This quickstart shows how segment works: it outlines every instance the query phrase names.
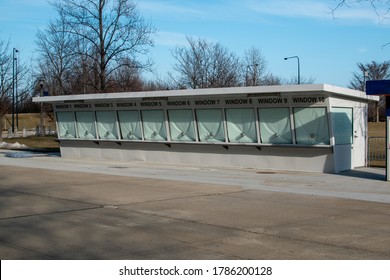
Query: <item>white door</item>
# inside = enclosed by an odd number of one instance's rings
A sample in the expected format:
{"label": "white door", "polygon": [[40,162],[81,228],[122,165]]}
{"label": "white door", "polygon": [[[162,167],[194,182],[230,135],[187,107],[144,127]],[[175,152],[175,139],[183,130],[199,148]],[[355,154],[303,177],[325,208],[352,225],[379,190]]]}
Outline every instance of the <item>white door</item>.
{"label": "white door", "polygon": [[355,107],[353,111],[353,129],[352,162],[352,167],[361,167],[366,165],[367,133],[367,113],[366,108],[360,107]]}

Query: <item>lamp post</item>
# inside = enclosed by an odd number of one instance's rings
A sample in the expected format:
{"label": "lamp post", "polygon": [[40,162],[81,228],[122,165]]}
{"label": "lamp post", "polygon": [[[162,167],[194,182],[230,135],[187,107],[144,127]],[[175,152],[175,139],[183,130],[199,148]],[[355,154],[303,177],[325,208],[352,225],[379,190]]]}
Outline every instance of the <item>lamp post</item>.
{"label": "lamp post", "polygon": [[13,86],[12,105],[12,126],[11,124],[12,129],[12,133],[16,132],[15,131],[15,111],[15,61],[18,59],[15,57],[15,53],[16,53],[19,51],[15,48],[13,48],[13,74],[12,78]]}
{"label": "lamp post", "polygon": [[19,130],[19,126],[18,109],[19,100],[18,93],[18,57],[15,57],[15,101],[16,99],[15,103],[16,121],[16,131]]}
{"label": "lamp post", "polygon": [[297,59],[298,67],[298,84],[300,84],[300,60],[298,56],[293,56],[289,57],[285,57],[284,60],[289,60],[287,59],[295,58]]}
{"label": "lamp post", "polygon": [[[43,104],[41,101],[40,108],[40,131],[39,135],[42,136],[46,135],[45,134],[44,127],[43,108]],[[39,82],[40,90],[40,95],[42,98],[43,94],[44,81],[42,78]]]}

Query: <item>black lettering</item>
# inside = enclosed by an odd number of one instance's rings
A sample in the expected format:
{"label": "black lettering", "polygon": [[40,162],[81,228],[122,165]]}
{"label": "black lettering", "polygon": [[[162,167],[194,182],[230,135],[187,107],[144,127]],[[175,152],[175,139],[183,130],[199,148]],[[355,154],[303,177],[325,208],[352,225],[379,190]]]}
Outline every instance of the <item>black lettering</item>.
{"label": "black lettering", "polygon": [[112,104],[110,103],[96,103],[95,106],[95,108],[107,108],[112,107]]}
{"label": "black lettering", "polygon": [[91,108],[91,104],[74,104],[74,108],[78,108],[82,109],[83,108]]}
{"label": "black lettering", "polygon": [[278,104],[283,103],[283,99],[281,98],[259,98],[258,100],[259,104]]}
{"label": "black lettering", "polygon": [[227,99],[229,100],[225,100],[225,104],[230,105],[237,105],[248,104],[248,99]]}
{"label": "black lettering", "polygon": [[296,103],[317,103],[318,98],[316,97],[293,97],[293,102]]}
{"label": "black lettering", "polygon": [[199,106],[200,105],[217,105],[219,104],[219,100],[196,100],[195,103],[195,105]]}
{"label": "black lettering", "polygon": [[70,109],[71,107],[71,105],[61,104],[62,105],[57,105],[55,106],[57,110],[58,109]]}
{"label": "black lettering", "polygon": [[184,106],[189,105],[189,101],[168,101],[167,104],[169,106]]}
{"label": "black lettering", "polygon": [[147,102],[140,102],[140,106],[148,107],[152,107],[161,106],[161,102],[154,101],[151,101]]}
{"label": "black lettering", "polygon": [[134,105],[134,103],[133,102],[129,102],[127,103],[117,103],[117,107],[119,108],[128,107],[133,107]]}
{"label": "black lettering", "polygon": [[127,268],[127,266],[123,266],[125,267],[119,270],[119,275],[133,275],[132,273],[132,269]]}

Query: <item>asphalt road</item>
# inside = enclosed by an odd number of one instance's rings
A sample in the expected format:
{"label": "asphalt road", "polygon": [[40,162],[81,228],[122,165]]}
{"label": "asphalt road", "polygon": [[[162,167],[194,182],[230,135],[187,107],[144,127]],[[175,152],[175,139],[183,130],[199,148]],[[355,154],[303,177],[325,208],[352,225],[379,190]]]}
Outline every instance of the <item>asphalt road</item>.
{"label": "asphalt road", "polygon": [[65,159],[44,154],[15,155],[13,151],[0,150],[0,259],[161,259],[323,259],[390,259],[390,183],[385,182],[382,169],[361,169],[336,175],[330,174],[243,169],[232,169],[163,165],[148,163],[99,162]]}

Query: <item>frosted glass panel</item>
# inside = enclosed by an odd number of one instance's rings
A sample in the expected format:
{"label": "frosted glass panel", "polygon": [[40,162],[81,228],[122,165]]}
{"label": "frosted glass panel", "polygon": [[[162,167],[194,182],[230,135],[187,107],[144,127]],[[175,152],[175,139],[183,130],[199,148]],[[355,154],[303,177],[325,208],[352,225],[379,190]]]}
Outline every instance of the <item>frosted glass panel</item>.
{"label": "frosted glass panel", "polygon": [[257,142],[256,126],[255,115],[255,111],[252,109],[226,109],[226,115],[228,136],[229,142],[244,143],[253,143]]}
{"label": "frosted glass panel", "polygon": [[117,124],[116,120],[115,111],[97,111],[96,114],[96,118],[98,130],[98,134],[100,139],[118,139],[118,135]]}
{"label": "frosted glass panel", "polygon": [[260,129],[261,141],[262,143],[279,144],[292,144],[292,137],[290,121],[290,113],[289,108],[265,108],[263,109],[259,109]]}
{"label": "frosted glass panel", "polygon": [[353,108],[332,108],[332,121],[333,129],[335,140],[335,145],[352,144],[353,142]]}
{"label": "frosted glass panel", "polygon": [[192,110],[168,110],[169,121],[170,125],[171,141],[195,141],[196,139],[195,135],[194,122]]}
{"label": "frosted glass panel", "polygon": [[167,140],[167,136],[166,132],[164,115],[163,110],[147,110],[145,111],[141,111],[142,118],[143,124],[144,136],[145,140],[152,141],[165,141]]}
{"label": "frosted glass panel", "polygon": [[296,138],[297,144],[323,144],[330,145],[329,135],[328,120],[326,110],[326,108],[294,108],[294,118],[296,133]]}
{"label": "frosted glass panel", "polygon": [[76,138],[76,133],[75,124],[74,113],[72,112],[57,112],[56,117],[57,117],[58,131],[59,129],[58,134],[59,138]]}
{"label": "frosted glass panel", "polygon": [[142,135],[141,131],[140,120],[138,111],[118,111],[118,115],[120,126],[122,139],[129,140],[142,140]]}
{"label": "frosted glass panel", "polygon": [[223,115],[221,109],[201,109],[196,111],[199,137],[201,142],[223,142],[225,141],[223,121]]}
{"label": "frosted glass panel", "polygon": [[83,139],[96,139],[96,133],[94,119],[93,112],[76,112],[76,117],[78,134],[78,138]]}

